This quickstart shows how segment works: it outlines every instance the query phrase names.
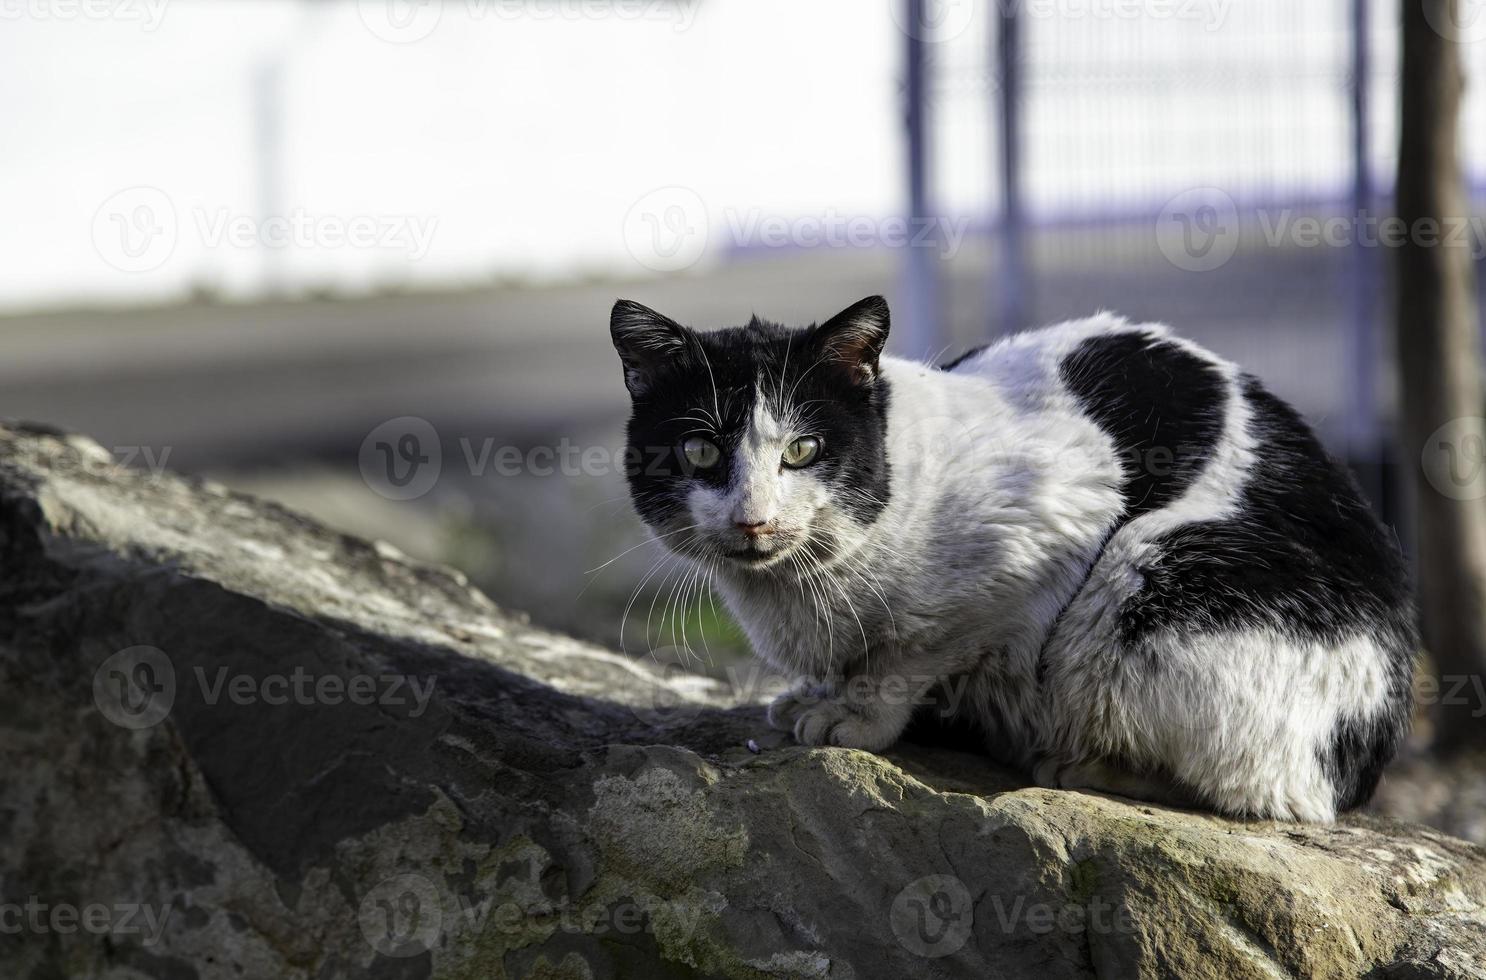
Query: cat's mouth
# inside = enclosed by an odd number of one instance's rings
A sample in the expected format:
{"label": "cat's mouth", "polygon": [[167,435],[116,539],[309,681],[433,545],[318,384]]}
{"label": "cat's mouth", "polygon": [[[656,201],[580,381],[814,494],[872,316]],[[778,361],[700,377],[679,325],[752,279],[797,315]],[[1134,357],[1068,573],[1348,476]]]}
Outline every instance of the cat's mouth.
{"label": "cat's mouth", "polygon": [[781,557],[786,549],[763,550],[751,547],[745,549],[728,551],[724,551],[724,557],[745,565],[759,566]]}
{"label": "cat's mouth", "polygon": [[762,568],[770,565],[783,558],[794,550],[794,539],[779,540],[772,536],[761,541],[751,541],[740,547],[722,547],[721,552],[723,557],[744,567],[753,568]]}

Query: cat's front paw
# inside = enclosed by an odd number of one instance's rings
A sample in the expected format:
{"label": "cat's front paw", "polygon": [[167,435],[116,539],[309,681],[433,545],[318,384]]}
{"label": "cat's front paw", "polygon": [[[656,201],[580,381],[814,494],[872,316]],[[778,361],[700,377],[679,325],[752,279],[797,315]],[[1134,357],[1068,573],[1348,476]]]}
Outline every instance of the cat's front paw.
{"label": "cat's front paw", "polygon": [[823,683],[810,681],[799,681],[795,685],[772,701],[767,710],[767,719],[770,726],[779,731],[794,732],[799,719],[810,709],[819,705],[831,696],[829,687]]}
{"label": "cat's front paw", "polygon": [[883,712],[873,705],[862,705],[840,700],[826,700],[818,703],[802,711],[795,720],[793,731],[796,741],[803,745],[816,746],[827,745],[878,752],[890,746],[900,735],[904,725],[894,712]]}

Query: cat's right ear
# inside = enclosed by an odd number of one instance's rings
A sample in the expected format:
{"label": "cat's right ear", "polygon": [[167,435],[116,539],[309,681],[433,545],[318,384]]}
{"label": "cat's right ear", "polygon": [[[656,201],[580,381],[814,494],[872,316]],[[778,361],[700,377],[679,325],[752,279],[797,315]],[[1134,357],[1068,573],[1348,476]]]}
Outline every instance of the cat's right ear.
{"label": "cat's right ear", "polygon": [[658,368],[686,351],[689,341],[687,329],[664,315],[633,301],[618,300],[611,311],[610,334],[625,370],[625,383],[632,396],[638,398],[649,391]]}

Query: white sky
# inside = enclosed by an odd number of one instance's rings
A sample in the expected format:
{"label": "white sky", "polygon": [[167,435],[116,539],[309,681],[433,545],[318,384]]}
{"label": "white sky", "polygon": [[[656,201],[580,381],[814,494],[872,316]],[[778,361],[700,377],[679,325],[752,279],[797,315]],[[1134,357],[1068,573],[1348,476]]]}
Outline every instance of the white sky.
{"label": "white sky", "polygon": [[[173,296],[199,281],[238,295],[252,294],[274,268],[286,283],[356,289],[384,281],[477,281],[497,274],[559,277],[592,271],[643,276],[656,266],[635,258],[635,242],[672,218],[706,223],[713,262],[753,219],[891,215],[903,211],[898,0],[705,0],[681,10],[657,0],[355,0],[314,4],[280,0],[0,0],[0,72],[5,138],[0,160],[0,308]],[[1027,150],[1029,194],[1039,214],[1145,205],[1205,183],[1238,196],[1277,190],[1327,193],[1345,179],[1344,0],[1102,0],[1027,0],[1032,108]],[[995,200],[987,57],[990,3],[943,0],[946,18],[932,51],[938,116],[936,192],[942,211],[984,218]],[[313,221],[309,242],[276,251],[229,241],[232,220],[256,229],[261,196],[253,126],[253,74],[276,58],[285,64],[281,212]],[[119,257],[141,202],[152,207],[139,229],[173,228],[162,251]],[[1378,2],[1379,70],[1392,70],[1394,3]],[[335,228],[360,219],[381,243],[340,244]],[[1378,157],[1386,165],[1394,120],[1380,99]],[[1473,160],[1486,162],[1485,126],[1470,127]],[[415,229],[427,233],[426,253],[416,248]]]}

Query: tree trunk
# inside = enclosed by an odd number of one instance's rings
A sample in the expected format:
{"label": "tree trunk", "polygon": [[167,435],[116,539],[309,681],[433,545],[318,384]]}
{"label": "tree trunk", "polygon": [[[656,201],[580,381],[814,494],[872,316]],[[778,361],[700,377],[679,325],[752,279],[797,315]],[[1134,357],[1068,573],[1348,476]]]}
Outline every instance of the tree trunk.
{"label": "tree trunk", "polygon": [[[1409,232],[1398,251],[1397,340],[1401,386],[1402,454],[1415,475],[1420,598],[1424,641],[1442,680],[1436,712],[1436,749],[1447,752],[1485,741],[1486,725],[1471,715],[1480,708],[1468,697],[1450,696],[1458,681],[1486,674],[1486,500],[1486,443],[1483,439],[1480,349],[1470,235],[1458,235],[1460,223],[1470,227],[1457,150],[1458,115],[1463,85],[1459,43],[1446,36],[1459,15],[1455,0],[1405,0],[1403,7],[1402,123],[1397,185],[1397,211]],[[1475,691],[1478,685],[1466,683],[1459,691]]]}

